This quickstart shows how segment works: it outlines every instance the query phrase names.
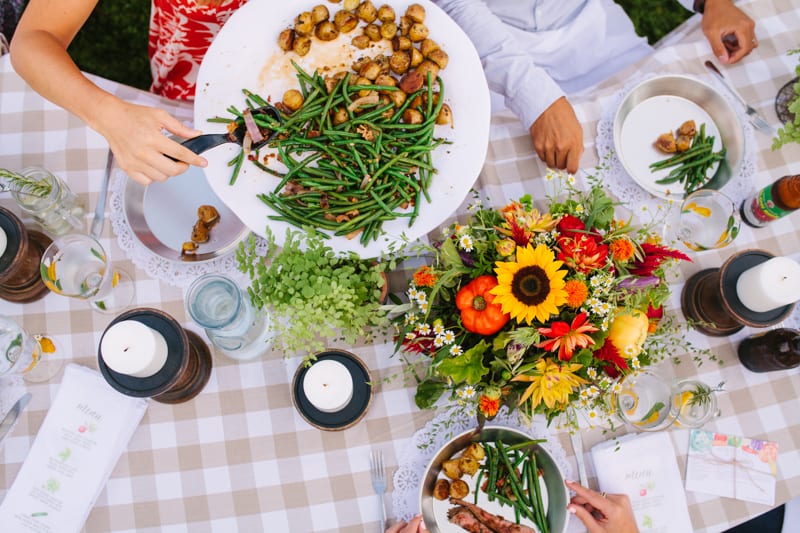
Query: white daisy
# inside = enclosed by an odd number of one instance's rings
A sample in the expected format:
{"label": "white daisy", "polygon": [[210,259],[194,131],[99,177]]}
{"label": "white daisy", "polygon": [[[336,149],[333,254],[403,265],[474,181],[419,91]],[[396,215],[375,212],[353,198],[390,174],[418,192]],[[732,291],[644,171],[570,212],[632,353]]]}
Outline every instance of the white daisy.
{"label": "white daisy", "polygon": [[416,334],[415,333],[410,331],[406,333],[405,338],[408,340],[412,340],[416,338]]}
{"label": "white daisy", "polygon": [[455,338],[455,334],[450,330],[446,330],[442,335],[446,344],[450,344],[454,342]]}
{"label": "white daisy", "polygon": [[635,369],[639,369],[640,367],[640,363],[637,357],[633,357],[631,360],[631,366]]}
{"label": "white daisy", "polygon": [[458,356],[462,354],[463,350],[460,345],[453,345],[450,349],[450,354],[454,356]]}
{"label": "white daisy", "polygon": [[444,337],[440,335],[437,335],[434,339],[433,343],[436,348],[440,348],[445,344],[444,339]]}
{"label": "white daisy", "polygon": [[441,324],[435,324],[433,327],[433,333],[438,336],[442,334],[445,330],[444,326]]}
{"label": "white daisy", "polygon": [[418,326],[418,331],[420,335],[427,335],[431,332],[431,328],[429,324],[425,323],[423,323]]}
{"label": "white daisy", "polygon": [[473,249],[473,242],[471,236],[464,234],[459,239],[459,244],[462,250],[470,253]]}
{"label": "white daisy", "polygon": [[589,367],[587,370],[587,374],[590,379],[596,379],[597,376],[597,372],[595,368],[593,367]]}

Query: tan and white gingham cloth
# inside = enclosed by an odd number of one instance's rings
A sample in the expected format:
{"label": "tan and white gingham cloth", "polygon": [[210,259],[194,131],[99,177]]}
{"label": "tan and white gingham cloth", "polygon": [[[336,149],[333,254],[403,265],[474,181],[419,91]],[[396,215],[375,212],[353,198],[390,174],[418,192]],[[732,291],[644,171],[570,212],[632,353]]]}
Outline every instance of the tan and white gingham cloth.
{"label": "tan and white gingham cloth", "polygon": [[[378,506],[370,483],[368,455],[373,447],[383,449],[390,472],[411,435],[434,416],[414,407],[414,384],[405,382],[400,359],[391,357],[391,342],[350,347],[370,368],[378,391],[369,412],[358,425],[340,432],[323,432],[307,424],[291,405],[290,383],[299,361],[282,359],[276,353],[257,361],[237,363],[215,353],[211,382],[195,400],[175,406],[152,403],[86,523],[86,532],[169,532],[240,531],[352,533],[377,530]],[[722,415],[706,426],[712,430],[777,441],[780,445],[776,493],[777,503],[800,495],[800,377],[797,370],[755,375],[740,367],[735,346],[751,329],[730,337],[712,338],[693,333],[691,341],[701,348],[711,348],[724,365],[707,362],[699,368],[688,354],[673,370],[680,377],[696,376],[711,385],[725,380],[727,391],[718,397]],[[17,169],[38,163],[66,179],[87,207],[87,230],[105,163],[107,143],[75,117],[46,102],[15,76],[7,56],[0,58],[0,167]],[[786,57],[786,50],[800,46],[800,13],[795,0],[738,2],[758,23],[759,47],[744,61],[723,71],[745,98],[776,126],[773,101],[778,89],[792,77],[796,57]],[[527,133],[514,117],[504,112],[493,117],[488,158],[476,186],[497,205],[526,193],[542,199],[544,169],[532,149]],[[48,332],[68,359],[95,368],[98,339],[111,318],[91,311],[84,303],[52,294],[32,304],[0,303],[0,312],[20,321],[30,332]],[[592,141],[606,101],[632,76],[646,72],[685,72],[704,78],[703,60],[713,58],[695,17],[673,34],[674,38],[647,60],[614,77],[590,95],[572,99],[584,128],[586,151],[582,163],[587,170],[597,163]],[[683,281],[698,270],[719,265],[733,253],[754,247],[797,258],[800,253],[800,215],[794,214],[757,231],[745,227],[731,247],[693,255],[694,263],[682,265],[681,278],[674,286],[673,310],[680,315],[678,297]],[[27,386],[34,396],[14,432],[0,451],[0,498],[12,482],[43,419],[59,380],[59,375],[50,383]],[[101,240],[115,260],[136,279],[137,305],[161,308],[195,331],[185,312],[182,290],[150,278],[126,260],[107,227]],[[696,531],[720,531],[767,510],[764,506],[688,492],[691,518]],[[800,146],[792,145],[772,153],[768,137],[756,132],[760,160],[754,190],[786,174],[800,172]],[[107,89],[128,100],[160,106],[184,120],[191,117],[191,109],[106,80],[100,80]],[[688,439],[686,432],[674,429],[671,433],[683,470]],[[583,432],[590,477],[593,473],[588,447],[606,438],[599,429]],[[554,435],[570,451],[567,434]],[[20,213],[7,197],[0,203]]]}

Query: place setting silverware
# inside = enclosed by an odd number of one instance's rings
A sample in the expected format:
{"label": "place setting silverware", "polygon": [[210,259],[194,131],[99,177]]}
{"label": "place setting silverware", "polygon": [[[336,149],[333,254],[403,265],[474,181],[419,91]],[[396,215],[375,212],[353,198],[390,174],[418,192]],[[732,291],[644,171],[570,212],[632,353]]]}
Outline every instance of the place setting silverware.
{"label": "place setting silverware", "polygon": [[24,409],[30,400],[31,398],[31,393],[26,393],[20,397],[6,414],[0,423],[0,445],[13,428],[20,414]]}
{"label": "place setting silverware", "polygon": [[380,527],[379,532],[384,533],[386,526],[386,511],[385,507],[384,496],[386,489],[386,476],[383,455],[382,451],[378,450],[373,450],[370,454],[370,462],[371,480],[373,488],[379,500],[380,518]]}
{"label": "place setting silverware", "polygon": [[775,128],[768,123],[753,107],[749,105],[741,95],[711,60],[707,60],[704,64],[708,70],[714,74],[722,83],[725,88],[743,105],[751,123],[754,127],[763,133],[772,136],[776,134]]}
{"label": "place setting silverware", "polygon": [[586,471],[584,460],[583,446],[580,432],[576,431],[571,433],[570,434],[570,438],[577,465],[580,484],[588,488],[588,477]]}
{"label": "place setting silverware", "polygon": [[110,148],[108,150],[106,165],[96,206],[89,234],[95,238],[99,238],[103,230],[105,215],[105,208],[107,199],[110,177],[114,162],[114,155]]}

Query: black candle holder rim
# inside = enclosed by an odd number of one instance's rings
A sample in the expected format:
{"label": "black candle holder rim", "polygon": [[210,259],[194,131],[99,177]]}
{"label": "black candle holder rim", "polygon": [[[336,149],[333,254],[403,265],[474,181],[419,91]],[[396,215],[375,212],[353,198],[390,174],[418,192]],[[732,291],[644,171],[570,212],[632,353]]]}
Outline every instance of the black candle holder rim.
{"label": "black candle holder rim", "polygon": [[723,301],[732,315],[743,324],[753,327],[766,327],[782,321],[793,311],[794,303],[764,312],[753,311],[745,306],[739,298],[737,291],[737,283],[743,272],[767,261],[775,256],[766,250],[746,250],[729,258],[722,266],[720,272],[720,289],[723,295]]}

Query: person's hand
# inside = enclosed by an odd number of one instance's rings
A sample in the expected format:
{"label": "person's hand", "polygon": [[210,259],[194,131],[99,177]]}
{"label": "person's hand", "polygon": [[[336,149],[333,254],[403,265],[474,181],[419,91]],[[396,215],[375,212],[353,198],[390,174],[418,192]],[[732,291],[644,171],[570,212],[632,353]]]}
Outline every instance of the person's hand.
{"label": "person's hand", "polygon": [[639,533],[629,497],[623,494],[601,494],[574,482],[566,481],[566,486],[577,494],[572,498],[568,507],[569,512],[575,514],[587,528],[590,533]]}
{"label": "person's hand", "polygon": [[400,522],[388,528],[385,533],[422,533],[428,531],[420,515],[418,515],[409,522]]}
{"label": "person's hand", "polygon": [[729,0],[706,0],[702,20],[702,28],[715,56],[723,63],[728,64],[735,63],[750,53],[759,44],[755,35],[755,22]]}
{"label": "person's hand", "polygon": [[[202,133],[186,126],[163,110],[129,103],[110,96],[105,101],[98,103],[98,112],[90,125],[106,138],[118,164],[131,178],[140,183],[147,185],[155,181],[162,181],[186,171],[189,165],[204,167],[208,164],[206,160],[163,134],[163,129],[182,138],[191,138]],[[171,160],[164,155],[172,156],[176,161]]]}
{"label": "person's hand", "polygon": [[580,159],[584,150],[583,141],[583,131],[572,107],[565,97],[560,97],[541,114],[529,129],[534,148],[539,157],[549,168],[564,169],[571,173],[575,173],[579,169]]}

